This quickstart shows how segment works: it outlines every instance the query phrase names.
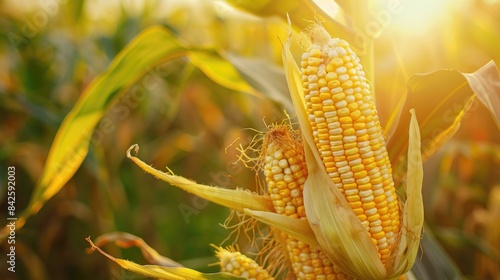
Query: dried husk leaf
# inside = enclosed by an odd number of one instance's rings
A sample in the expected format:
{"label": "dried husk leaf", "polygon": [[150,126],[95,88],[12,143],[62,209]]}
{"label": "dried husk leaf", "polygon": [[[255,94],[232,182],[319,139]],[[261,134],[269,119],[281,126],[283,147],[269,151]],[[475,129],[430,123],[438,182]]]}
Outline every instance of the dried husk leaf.
{"label": "dried husk leaf", "polygon": [[489,109],[490,113],[498,128],[500,129],[500,77],[496,65],[494,61],[491,61],[478,70],[473,73],[462,73],[467,80],[471,88],[474,92],[478,99],[485,107]]}
{"label": "dried husk leaf", "polygon": [[273,227],[288,234],[288,235],[297,239],[312,246],[319,246],[319,245],[309,224],[306,220],[303,220],[290,217],[275,213],[262,211],[256,211],[245,209],[244,213],[256,219],[261,222]]}
{"label": "dried husk leaf", "polygon": [[317,161],[312,155],[313,152],[308,145],[305,149],[309,175],[304,188],[304,204],[310,225],[313,230],[322,250],[336,266],[340,267],[342,271],[356,278],[363,279],[386,279],[386,270],[378,255],[377,250],[369,235],[340,192],[335,186],[324,169],[322,163]]}
{"label": "dried husk leaf", "polygon": [[227,189],[199,184],[186,178],[168,173],[162,172],[148,165],[136,157],[131,155],[131,151],[134,150],[136,154],[139,148],[138,145],[132,145],[127,152],[127,157],[137,164],[140,168],[158,178],[170,184],[178,187],[188,192],[207,200],[231,209],[242,212],[246,208],[254,210],[267,211],[274,211],[273,209],[272,202],[266,197],[249,191],[238,189]]}
{"label": "dried husk leaf", "polygon": [[108,243],[114,242],[118,246],[122,248],[128,248],[134,246],[138,247],[141,251],[142,254],[149,264],[157,265],[165,267],[182,267],[184,266],[166,257],[159,254],[156,250],[151,247],[141,238],[132,234],[124,232],[109,232],[111,233],[104,234],[98,237],[95,241],[96,246],[100,247]]}
{"label": "dried husk leaf", "polygon": [[188,268],[180,267],[166,267],[155,265],[140,265],[130,261],[113,257],[105,252],[93,243],[90,238],[85,238],[91,246],[90,250],[96,250],[109,259],[121,266],[121,267],[134,273],[157,279],[174,280],[183,280],[187,279],[198,280],[241,280],[245,278],[222,272],[218,273],[202,273]]}
{"label": "dried husk leaf", "polygon": [[406,198],[403,208],[403,225],[401,229],[400,243],[398,249],[392,272],[390,273],[389,278],[396,278],[410,270],[414,263],[420,243],[424,219],[424,214],[422,194],[423,172],[423,166],[421,148],[420,132],[414,109],[410,110],[411,118],[409,131],[408,168],[405,188]]}

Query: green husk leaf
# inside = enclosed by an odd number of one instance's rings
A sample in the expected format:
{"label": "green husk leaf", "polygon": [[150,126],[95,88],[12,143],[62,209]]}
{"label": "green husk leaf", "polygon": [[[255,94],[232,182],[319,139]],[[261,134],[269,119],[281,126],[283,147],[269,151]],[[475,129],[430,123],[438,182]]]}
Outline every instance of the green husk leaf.
{"label": "green husk leaf", "polygon": [[170,184],[178,187],[188,192],[207,200],[231,209],[242,212],[247,208],[252,210],[269,211],[273,211],[272,203],[268,198],[246,190],[238,189],[235,190],[198,184],[193,181],[180,176],[174,175],[170,172],[166,173],[158,170],[145,163],[138,158],[131,155],[131,151],[137,153],[139,149],[138,145],[132,145],[127,152],[127,157],[130,159],[142,169],[146,172]]}
{"label": "green husk leaf", "polygon": [[198,280],[241,280],[245,278],[232,275],[228,273],[209,273],[205,274],[188,268],[178,267],[166,267],[155,265],[140,265],[127,260],[115,258],[105,252],[93,243],[90,238],[85,238],[91,246],[90,250],[96,250],[103,255],[125,269],[138,274],[149,277],[153,277],[157,279],[174,280],[183,280],[187,279]]}
{"label": "green husk leaf", "polygon": [[409,131],[409,137],[408,162],[407,164],[408,168],[405,188],[406,198],[403,208],[403,223],[401,230],[400,242],[397,248],[397,253],[393,268],[395,270],[390,273],[389,278],[395,278],[407,272],[413,266],[419,248],[424,219],[424,214],[422,194],[423,174],[423,167],[421,151],[420,132],[415,112],[412,108],[411,112],[411,119]]}

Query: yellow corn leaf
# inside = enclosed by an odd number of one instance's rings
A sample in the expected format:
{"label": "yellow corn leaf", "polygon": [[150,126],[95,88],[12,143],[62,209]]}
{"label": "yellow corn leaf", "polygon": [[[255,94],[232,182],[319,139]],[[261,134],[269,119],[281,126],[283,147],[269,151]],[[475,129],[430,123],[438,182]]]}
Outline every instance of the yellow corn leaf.
{"label": "yellow corn leaf", "polygon": [[139,148],[137,145],[133,145],[129,149],[126,156],[130,159],[146,172],[170,184],[178,187],[199,197],[226,207],[232,209],[243,212],[246,207],[253,210],[268,211],[273,211],[272,202],[268,198],[246,190],[238,189],[235,190],[198,184],[195,182],[180,176],[173,175],[172,173],[166,173],[158,170],[145,163],[138,158],[131,155],[131,151],[134,150],[136,154]]}
{"label": "yellow corn leaf", "polygon": [[394,271],[389,272],[389,278],[394,278],[405,273],[411,269],[414,263],[419,248],[424,219],[424,214],[422,194],[423,174],[423,167],[421,151],[421,144],[419,127],[414,108],[411,111],[411,118],[409,130],[409,138],[408,161],[407,165],[408,167],[405,187],[406,199],[404,203],[402,216],[403,220],[403,225],[401,228],[401,234],[395,262],[393,267]]}
{"label": "yellow corn leaf", "polygon": [[90,238],[86,238],[90,245],[92,251],[96,250],[109,259],[121,266],[121,267],[134,273],[149,277],[153,277],[157,279],[174,280],[183,280],[187,279],[198,280],[240,280],[246,278],[239,277],[226,273],[209,273],[205,274],[194,270],[182,267],[166,267],[154,265],[140,265],[127,260],[115,258],[105,252],[93,243]]}
{"label": "yellow corn leaf", "polygon": [[[37,213],[47,200],[57,193],[73,175],[86,157],[93,136],[93,132],[97,124],[114,102],[118,100],[127,90],[131,86],[144,76],[142,85],[147,88],[154,79],[154,74],[153,66],[188,54],[208,77],[221,85],[237,91],[241,91],[256,94],[231,65],[219,56],[213,55],[214,50],[192,50],[180,44],[173,34],[166,27],[152,26],[143,31],[116,56],[105,72],[96,77],[81,96],[73,108],[61,124],[52,144],[41,179],[36,186],[27,207],[18,219],[16,225],[17,229],[21,228],[29,216]],[[0,239],[5,237],[9,230],[5,226],[0,233]],[[203,56],[202,52],[208,52],[213,54]]]}
{"label": "yellow corn leaf", "polygon": [[[302,30],[308,28],[311,22],[307,20],[316,19],[321,22],[324,27],[332,34],[351,42],[355,42],[356,34],[349,24],[349,20],[345,14],[343,9],[333,1],[317,1],[301,0],[297,1],[279,0],[274,1],[262,0],[257,1],[251,0],[228,0],[227,2],[234,6],[259,16],[265,17],[268,16],[277,16],[282,18],[283,20],[287,20],[287,16],[293,19],[293,27]],[[355,51],[361,53],[359,48]]]}
{"label": "yellow corn leaf", "polygon": [[[469,108],[475,97],[481,95],[480,101],[488,107],[498,123],[500,115],[499,109],[500,98],[498,94],[500,79],[495,64],[491,61],[486,66],[471,74],[464,74],[454,70],[441,70],[426,74],[412,76],[408,82],[406,100],[400,112],[407,112],[412,108],[416,110],[416,115],[419,120],[422,143],[422,150],[423,162],[427,159],[452,137],[459,127],[462,118]],[[387,147],[395,175],[402,177],[406,170],[408,146],[408,136],[406,131],[410,123],[410,116],[406,114],[400,114],[399,121],[392,123],[395,127],[387,130],[393,132],[389,137]]]}
{"label": "yellow corn leaf", "polygon": [[263,97],[261,93],[256,92],[239,74],[235,68],[225,59],[215,52],[192,52],[188,54],[190,61],[207,75],[211,80],[236,91],[243,92],[254,95],[258,97]]}
{"label": "yellow corn leaf", "polygon": [[148,245],[143,239],[131,234],[124,232],[112,232],[99,236],[95,241],[96,247],[101,247],[105,244],[113,242],[118,246],[124,248],[128,248],[132,246],[138,247],[148,263],[165,267],[183,267],[182,265],[168,258],[161,255],[155,250]]}
{"label": "yellow corn leaf", "polygon": [[[170,1],[169,9],[167,12],[167,18],[168,24],[184,41],[197,46],[209,46],[219,50],[221,49],[247,57],[260,57],[267,61],[276,63],[280,62],[281,45],[277,37],[283,37],[282,34],[286,34],[288,26],[281,20],[277,17],[258,17],[248,14],[248,12],[228,4],[224,1],[191,0],[189,1]],[[258,5],[258,0],[252,3]],[[252,43],[248,43],[250,37]]]}

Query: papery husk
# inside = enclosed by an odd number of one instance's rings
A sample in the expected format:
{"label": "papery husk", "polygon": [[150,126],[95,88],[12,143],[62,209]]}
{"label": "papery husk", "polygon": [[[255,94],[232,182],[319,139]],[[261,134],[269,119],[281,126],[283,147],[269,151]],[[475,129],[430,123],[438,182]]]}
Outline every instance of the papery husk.
{"label": "papery husk", "polygon": [[133,150],[136,154],[139,148],[138,145],[132,145],[127,152],[127,157],[137,164],[140,168],[158,178],[170,184],[178,187],[188,192],[207,200],[237,211],[243,212],[244,208],[263,211],[274,211],[272,203],[268,197],[240,189],[229,189],[199,184],[193,181],[180,176],[175,175],[170,172],[168,173],[160,171],[150,166],[131,154]]}
{"label": "papery husk", "polygon": [[356,278],[363,279],[386,279],[386,270],[378,255],[376,247],[372,241],[366,230],[352,210],[343,196],[333,183],[323,167],[322,162],[318,162],[309,146],[304,149],[306,149],[306,158],[309,172],[309,176],[305,184],[304,191],[304,204],[310,225],[320,245],[323,252],[328,256],[330,260],[344,272]]}
{"label": "papery husk", "polygon": [[409,133],[408,166],[405,189],[406,196],[406,200],[403,207],[403,223],[400,236],[400,243],[397,248],[398,252],[391,272],[389,276],[391,278],[396,277],[405,273],[410,270],[414,263],[420,243],[424,219],[424,214],[422,193],[423,175],[423,168],[421,148],[420,132],[414,109],[410,110],[411,116]]}
{"label": "papery husk", "polygon": [[290,236],[295,238],[303,242],[315,247],[319,246],[319,245],[311,228],[309,223],[306,220],[298,219],[290,217],[275,213],[263,211],[256,211],[248,209],[244,209],[244,213],[254,218],[263,223],[271,226],[279,230],[284,232]]}
{"label": "papery husk", "polygon": [[157,279],[172,280],[183,280],[187,279],[196,280],[244,280],[246,278],[230,274],[225,272],[213,273],[202,273],[195,270],[183,267],[168,267],[157,265],[142,265],[123,259],[116,258],[105,252],[99,247],[95,245],[89,237],[85,239],[91,245],[90,251],[97,251],[123,268],[134,273],[145,276]]}

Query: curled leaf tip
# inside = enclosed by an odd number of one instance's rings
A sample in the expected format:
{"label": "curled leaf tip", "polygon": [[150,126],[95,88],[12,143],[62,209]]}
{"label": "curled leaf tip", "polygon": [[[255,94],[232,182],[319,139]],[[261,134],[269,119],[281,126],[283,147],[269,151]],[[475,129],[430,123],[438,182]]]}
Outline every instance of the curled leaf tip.
{"label": "curled leaf tip", "polygon": [[116,259],[112,256],[106,253],[99,247],[94,244],[89,235],[89,237],[86,238],[86,240],[90,245],[92,247],[87,249],[89,250],[94,251],[98,250],[97,251],[109,259],[116,262]]}
{"label": "curled leaf tip", "polygon": [[96,250],[97,247],[95,245],[92,241],[90,237],[91,236],[89,236],[84,239],[88,242],[89,242],[89,243],[91,247],[86,249],[86,252],[90,254],[91,253]]}
{"label": "curled leaf tip", "polygon": [[[139,151],[139,146],[138,144],[134,144],[127,150],[127,154],[126,152],[128,158],[131,158],[137,156],[137,155]],[[134,152],[134,155],[131,155],[132,151]]]}

